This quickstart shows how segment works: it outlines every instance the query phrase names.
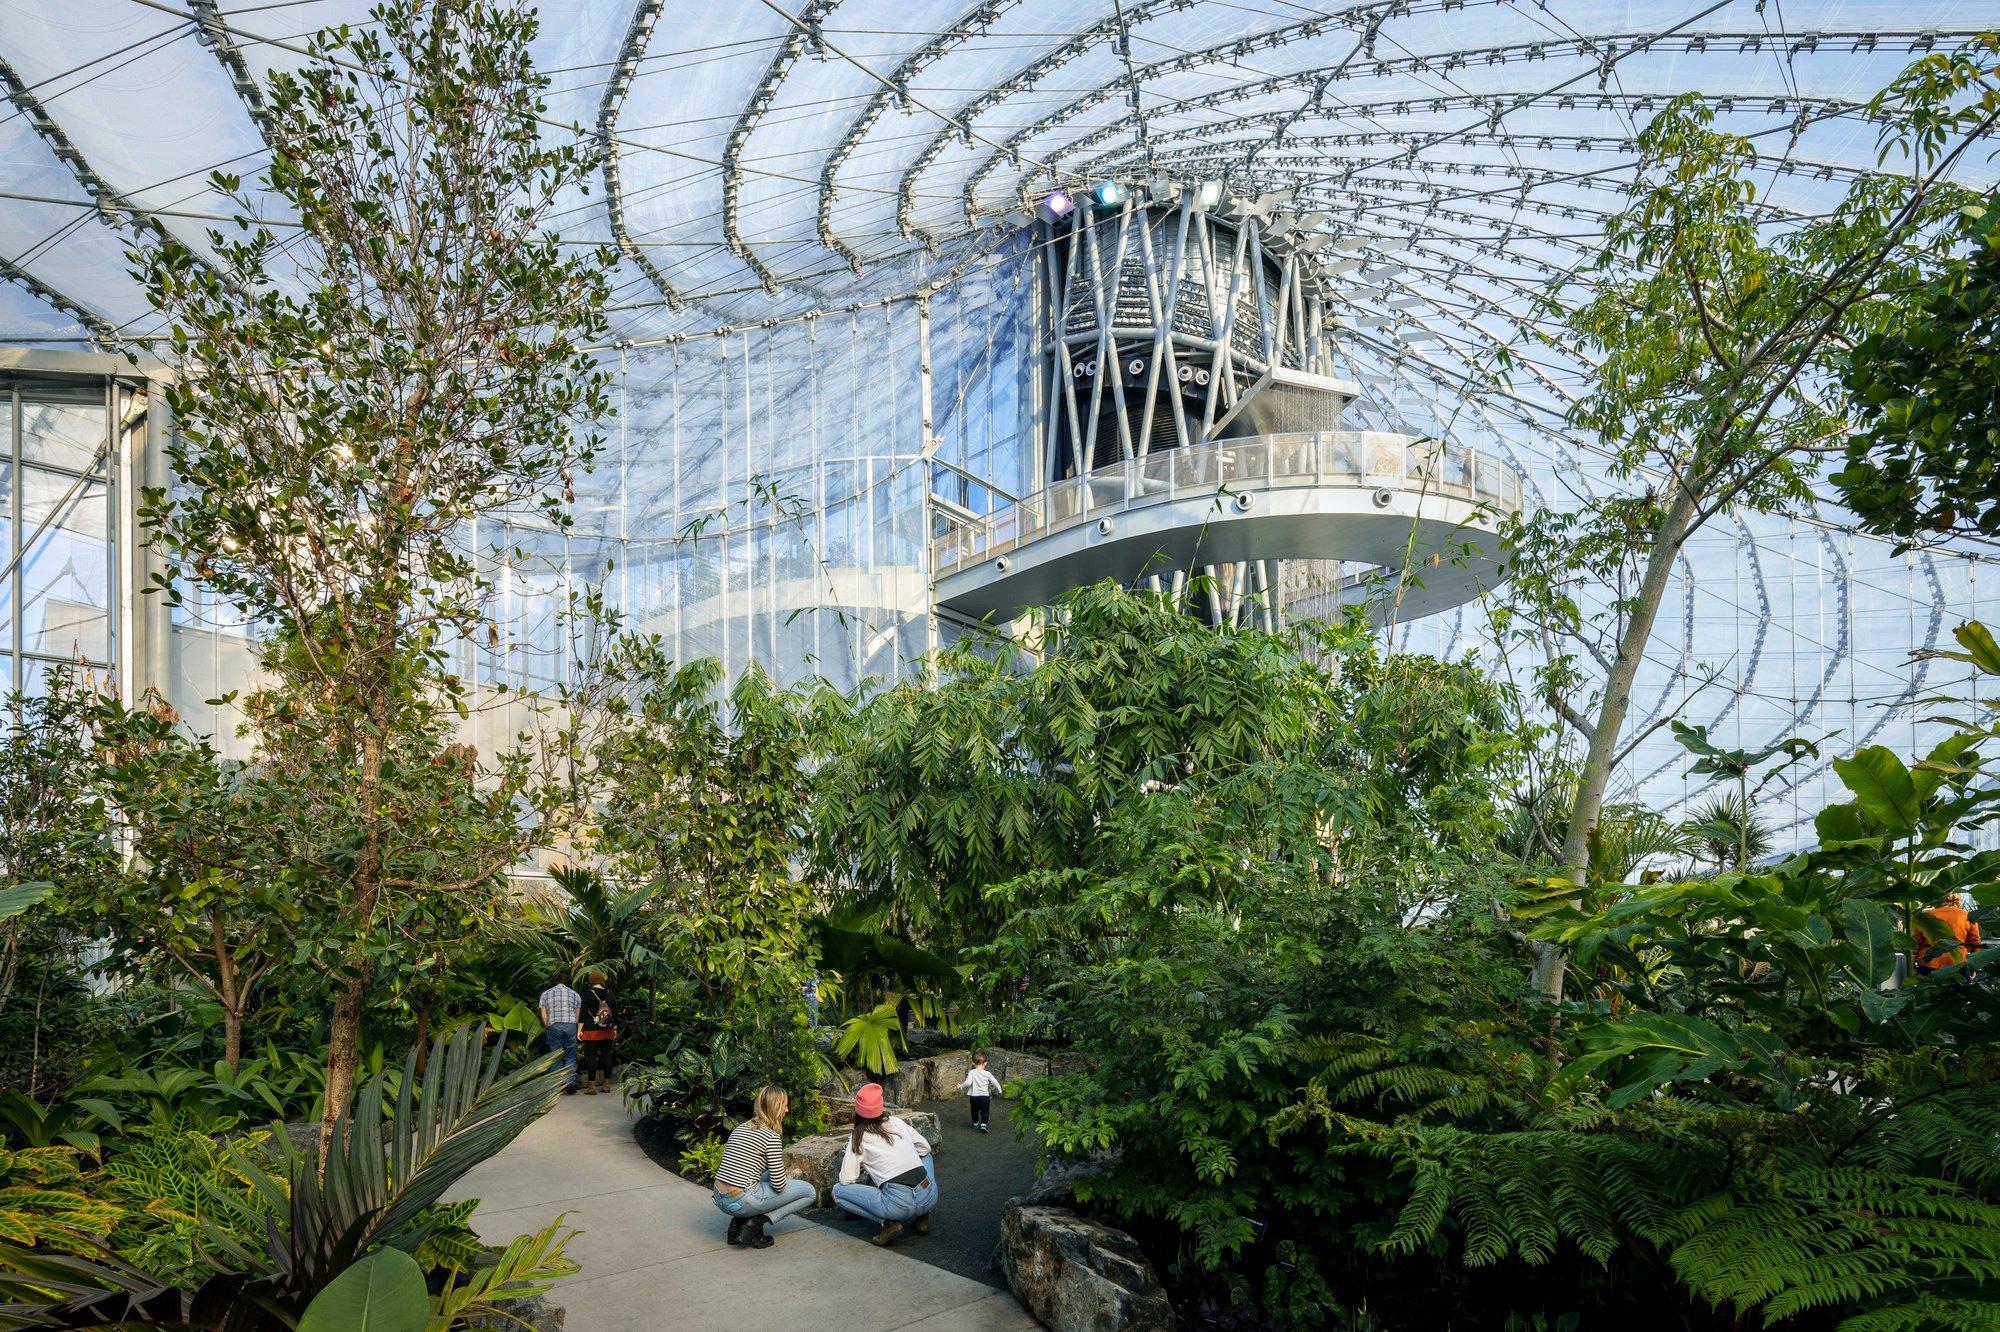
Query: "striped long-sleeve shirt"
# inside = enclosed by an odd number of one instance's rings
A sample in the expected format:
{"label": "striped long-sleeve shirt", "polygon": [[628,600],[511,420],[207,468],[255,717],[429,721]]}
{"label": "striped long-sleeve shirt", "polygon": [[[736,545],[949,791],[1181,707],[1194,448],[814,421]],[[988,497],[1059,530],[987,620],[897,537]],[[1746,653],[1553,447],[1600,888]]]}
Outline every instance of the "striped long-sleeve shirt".
{"label": "striped long-sleeve shirt", "polygon": [[727,1141],[721,1163],[715,1175],[716,1183],[746,1190],[758,1184],[768,1170],[771,1189],[782,1190],[787,1182],[784,1153],[780,1134],[753,1122],[743,1122],[732,1131]]}

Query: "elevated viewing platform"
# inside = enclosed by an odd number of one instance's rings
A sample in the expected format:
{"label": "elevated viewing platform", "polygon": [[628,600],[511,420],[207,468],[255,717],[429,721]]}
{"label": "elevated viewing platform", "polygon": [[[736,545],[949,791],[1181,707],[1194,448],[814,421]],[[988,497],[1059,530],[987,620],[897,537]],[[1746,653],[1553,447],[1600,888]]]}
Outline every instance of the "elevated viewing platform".
{"label": "elevated viewing platform", "polygon": [[1407,569],[1414,575],[1397,599],[1396,618],[1408,619],[1460,605],[1499,582],[1501,520],[1523,507],[1520,478],[1498,458],[1467,448],[1383,431],[1319,431],[1232,439],[1142,456],[1068,480],[943,533],[933,543],[935,602],[940,608],[970,619],[1007,620],[1072,588],[1108,578],[1129,584],[1152,572],[1235,561],[1277,559],[1341,560],[1379,571],[1354,585],[1356,599]]}

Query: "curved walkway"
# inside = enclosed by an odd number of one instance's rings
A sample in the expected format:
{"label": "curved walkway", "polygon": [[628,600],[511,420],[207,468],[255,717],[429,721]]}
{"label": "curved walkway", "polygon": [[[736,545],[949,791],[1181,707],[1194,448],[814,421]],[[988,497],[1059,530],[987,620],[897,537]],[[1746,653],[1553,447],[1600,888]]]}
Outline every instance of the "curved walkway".
{"label": "curved walkway", "polygon": [[583,1270],[556,1288],[550,1299],[566,1308],[565,1332],[754,1332],[1011,1332],[1036,1326],[1010,1294],[832,1228],[793,1218],[772,1230],[777,1245],[761,1252],[727,1247],[724,1217],[711,1206],[708,1191],[655,1167],[634,1141],[620,1096],[568,1096],[499,1155],[472,1171],[448,1197],[482,1199],[473,1219],[488,1242],[503,1242],[565,1213],[578,1234],[567,1251]]}

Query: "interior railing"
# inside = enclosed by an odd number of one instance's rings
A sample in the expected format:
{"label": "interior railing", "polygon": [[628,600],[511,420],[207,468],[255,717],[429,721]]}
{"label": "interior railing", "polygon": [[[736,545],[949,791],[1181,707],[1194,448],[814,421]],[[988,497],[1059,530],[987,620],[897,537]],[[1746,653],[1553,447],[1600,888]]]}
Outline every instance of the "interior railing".
{"label": "interior railing", "polygon": [[1185,498],[1254,491],[1337,486],[1415,490],[1491,506],[1498,514],[1522,509],[1521,478],[1509,465],[1469,447],[1393,433],[1369,431],[1319,431],[1229,439],[1132,458],[1053,485],[973,521],[956,525],[933,540],[934,574],[940,576],[1087,521]]}

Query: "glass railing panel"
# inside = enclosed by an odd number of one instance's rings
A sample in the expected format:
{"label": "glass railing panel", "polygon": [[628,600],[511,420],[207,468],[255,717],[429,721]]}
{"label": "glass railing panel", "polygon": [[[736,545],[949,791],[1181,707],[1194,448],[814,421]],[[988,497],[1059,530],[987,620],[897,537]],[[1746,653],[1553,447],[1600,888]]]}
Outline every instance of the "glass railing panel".
{"label": "glass railing panel", "polygon": [[1416,475],[1420,461],[1412,448],[1403,441],[1394,438],[1371,440],[1366,447],[1366,475],[1371,478],[1397,480]]}
{"label": "glass railing panel", "polygon": [[1310,477],[1314,471],[1314,435],[1310,433],[1293,433],[1270,436],[1268,442],[1270,475],[1273,481]]}
{"label": "glass railing panel", "polygon": [[1441,450],[1439,482],[1442,487],[1452,493],[1467,497],[1472,496],[1473,459],[1469,451],[1459,447],[1447,447]]}
{"label": "glass railing panel", "polygon": [[1150,453],[1137,460],[1138,496],[1163,496],[1172,491],[1174,477],[1175,455],[1182,450],[1174,449]]}
{"label": "glass railing panel", "polygon": [[1175,484],[1180,489],[1211,489],[1218,484],[1218,460],[1215,446],[1209,446],[1176,450]]}
{"label": "glass railing panel", "polygon": [[1230,442],[1217,448],[1219,480],[1222,484],[1262,481],[1268,476],[1269,446],[1261,437]]}
{"label": "glass railing panel", "polygon": [[1317,471],[1321,475],[1333,480],[1342,481],[1360,478],[1365,472],[1367,463],[1366,446],[1362,438],[1354,432],[1337,431],[1333,432],[1320,432],[1316,437]]}

